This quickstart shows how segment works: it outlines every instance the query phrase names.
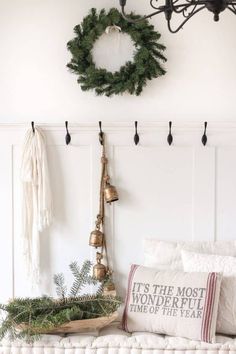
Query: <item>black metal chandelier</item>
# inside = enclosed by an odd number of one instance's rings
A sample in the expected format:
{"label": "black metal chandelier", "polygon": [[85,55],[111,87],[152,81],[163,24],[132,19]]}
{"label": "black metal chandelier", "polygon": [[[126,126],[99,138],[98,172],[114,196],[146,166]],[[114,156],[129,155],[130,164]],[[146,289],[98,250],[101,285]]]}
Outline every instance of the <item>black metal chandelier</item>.
{"label": "black metal chandelier", "polygon": [[[186,0],[182,3],[181,0],[165,0],[165,5],[158,6],[158,0],[150,0],[150,5],[155,11],[148,15],[143,17],[138,20],[134,20],[126,15],[125,8],[127,0],[119,0],[123,16],[126,20],[130,22],[134,22],[150,18],[160,13],[164,13],[167,21],[168,28],[171,33],[177,33],[185,24],[191,18],[196,14],[205,9],[206,9],[213,13],[214,17],[214,21],[219,21],[219,14],[226,9],[230,10],[234,14],[236,15],[236,0]],[[172,14],[180,14],[183,16],[183,20],[179,26],[175,29],[172,29],[171,24]]]}

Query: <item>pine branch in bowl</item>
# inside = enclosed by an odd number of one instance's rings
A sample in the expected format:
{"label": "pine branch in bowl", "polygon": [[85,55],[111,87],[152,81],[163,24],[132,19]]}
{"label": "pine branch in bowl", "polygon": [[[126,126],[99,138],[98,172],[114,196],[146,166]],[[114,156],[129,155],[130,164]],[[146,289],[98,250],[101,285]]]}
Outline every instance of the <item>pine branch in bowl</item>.
{"label": "pine branch in bowl", "polygon": [[[109,324],[117,318],[117,310],[121,304],[121,299],[116,296],[105,296],[102,291],[104,284],[100,283],[90,275],[92,265],[90,261],[85,261],[80,268],[76,262],[70,263],[70,269],[73,275],[73,283],[68,293],[64,276],[62,273],[54,275],[54,283],[56,287],[57,299],[46,296],[35,298],[16,298],[7,304],[0,305],[0,310],[4,311],[6,315],[1,324],[0,331],[0,339],[7,337],[11,340],[18,339],[22,339],[30,343],[39,339],[42,334],[49,333],[74,333],[88,330],[89,329],[99,329]],[[90,285],[99,286],[94,295],[80,295],[85,286]]]}

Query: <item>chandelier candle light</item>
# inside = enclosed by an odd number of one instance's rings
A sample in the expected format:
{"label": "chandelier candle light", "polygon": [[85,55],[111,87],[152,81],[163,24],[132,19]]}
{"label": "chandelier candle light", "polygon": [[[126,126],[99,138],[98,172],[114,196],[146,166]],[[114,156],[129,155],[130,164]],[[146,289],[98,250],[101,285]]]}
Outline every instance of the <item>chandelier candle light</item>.
{"label": "chandelier candle light", "polygon": [[[213,13],[214,17],[214,21],[219,21],[219,14],[226,9],[230,10],[234,14],[236,14],[236,0],[183,0],[185,1],[177,0],[166,0],[164,5],[158,5],[158,0],[150,0],[150,4],[154,11],[150,14],[140,19],[133,19],[126,15],[125,8],[127,0],[119,0],[122,14],[125,19],[130,22],[134,22],[150,18],[160,13],[164,13],[165,17],[167,21],[168,28],[171,33],[177,33],[185,24],[191,18],[196,14],[205,9],[206,9]],[[172,15],[173,13],[182,15],[184,19],[181,23],[176,29],[172,29],[171,24]]]}
{"label": "chandelier candle light", "polygon": [[[118,200],[118,194],[116,188],[110,184],[110,178],[108,174],[108,160],[106,156],[105,147],[105,134],[101,131],[99,135],[99,139],[102,146],[101,169],[100,191],[99,212],[95,223],[96,229],[91,232],[89,241],[89,245],[96,248],[101,248],[96,254],[96,263],[93,268],[93,275],[98,281],[103,281],[107,278],[109,282],[105,283],[104,290],[111,291],[115,291],[115,287],[111,279],[112,272],[109,266],[109,261],[107,252],[107,248],[106,239],[104,231],[105,227],[105,202],[110,204]],[[102,262],[103,258],[106,258],[106,267]]]}

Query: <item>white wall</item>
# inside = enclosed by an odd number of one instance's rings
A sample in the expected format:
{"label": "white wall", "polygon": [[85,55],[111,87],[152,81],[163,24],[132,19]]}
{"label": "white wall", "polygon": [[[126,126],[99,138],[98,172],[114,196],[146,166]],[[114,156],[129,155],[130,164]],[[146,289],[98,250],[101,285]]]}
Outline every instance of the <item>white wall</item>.
{"label": "white wall", "polygon": [[[117,5],[118,0],[70,0],[0,0],[0,123],[13,123],[8,127],[0,126],[0,147],[1,169],[0,179],[1,247],[0,267],[0,283],[5,285],[1,292],[1,300],[16,295],[30,295],[30,288],[25,276],[22,257],[20,251],[20,186],[19,177],[20,151],[24,130],[14,123],[24,123],[26,127],[31,120],[52,124],[46,128],[55,210],[55,221],[53,227],[42,236],[42,293],[52,293],[51,277],[55,272],[64,271],[71,260],[93,257],[93,253],[88,246],[88,239],[97,211],[100,147],[97,140],[97,121],[102,120],[109,139],[113,176],[120,193],[120,200],[108,213],[108,235],[114,261],[114,266],[120,289],[123,291],[129,263],[142,261],[142,238],[148,236],[167,239],[195,240],[235,239],[236,161],[235,91],[236,59],[235,35],[236,25],[235,17],[226,12],[222,14],[220,23],[215,24],[208,12],[193,18],[178,35],[173,35],[168,32],[162,15],[151,20],[162,33],[162,40],[167,46],[167,75],[151,82],[140,97],[124,96],[111,98],[97,97],[91,92],[82,92],[76,82],[76,77],[67,71],[66,63],[71,59],[65,45],[73,36],[73,27],[81,21],[91,7],[106,8]],[[64,143],[64,128],[62,123],[66,120],[77,125],[72,126],[72,145],[67,148]],[[129,0],[129,9],[135,9],[139,13],[149,12],[148,1]],[[175,143],[170,149],[166,144],[167,120],[173,120]],[[202,126],[205,120],[209,121],[209,146],[204,149],[201,145]],[[135,148],[133,144],[133,120],[138,120],[141,137],[141,145]]]}
{"label": "white wall", "polygon": [[[124,295],[127,274],[131,263],[143,263],[143,251],[142,240],[146,237],[168,240],[203,240],[207,241],[236,239],[235,221],[236,217],[236,124],[215,124],[208,129],[208,145],[204,148],[201,143],[202,129],[197,125],[185,123],[173,129],[174,145],[170,147],[166,143],[167,131],[165,124],[153,123],[140,126],[140,146],[133,146],[133,125],[116,123],[106,126],[109,147],[110,171],[113,183],[117,186],[120,198],[119,202],[107,207],[106,230],[111,264],[114,270],[119,292]],[[73,260],[95,259],[95,250],[88,246],[89,234],[94,228],[94,223],[98,210],[98,196],[101,147],[98,142],[97,125],[80,125],[72,127],[72,145],[66,146],[64,141],[65,132],[63,126],[43,126],[48,145],[48,154],[54,206],[54,221],[52,227],[41,235],[41,293],[53,294],[52,278],[54,273],[64,272],[69,282],[68,265]],[[0,126],[0,155],[1,163],[0,186],[0,204],[1,224],[0,243],[1,247],[0,266],[0,283],[5,285],[1,289],[0,302],[12,296],[23,296],[33,294],[31,284],[27,280],[21,247],[21,191],[19,174],[21,145],[25,130],[18,126],[13,125],[8,127]]]}
{"label": "white wall", "polygon": [[[236,68],[235,61],[236,55],[235,36],[236,24],[235,17],[228,12],[223,12],[219,23],[214,23],[211,14],[207,11],[194,17],[177,35],[168,33],[163,15],[153,18],[152,22],[162,34],[162,41],[167,47],[168,62],[166,66],[168,72],[166,76],[152,81],[145,90],[142,96],[137,98],[127,95],[111,98],[97,97],[91,92],[81,92],[76,82],[76,77],[67,71],[66,64],[70,58],[65,45],[73,36],[73,27],[81,21],[91,7],[107,8],[118,5],[118,0],[59,0],[0,0],[0,122],[25,122],[33,120],[44,123],[70,121],[77,122],[97,121],[101,119],[107,121],[128,121],[137,119],[147,121],[178,120],[185,121],[224,120],[231,121],[235,119],[235,86]],[[148,0],[139,1],[129,0],[127,9],[132,9],[141,14],[147,13],[150,9]]]}

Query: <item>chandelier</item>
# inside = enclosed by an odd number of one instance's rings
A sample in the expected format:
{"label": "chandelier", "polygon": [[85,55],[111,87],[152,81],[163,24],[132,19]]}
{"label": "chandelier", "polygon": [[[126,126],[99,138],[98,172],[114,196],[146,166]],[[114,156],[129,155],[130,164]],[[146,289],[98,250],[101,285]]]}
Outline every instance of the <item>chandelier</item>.
{"label": "chandelier", "polygon": [[[154,11],[150,14],[141,18],[142,19],[135,20],[131,18],[126,15],[125,8],[127,0],[119,0],[123,16],[127,21],[131,22],[135,22],[146,19],[150,18],[160,13],[164,13],[165,17],[167,21],[168,28],[171,33],[177,33],[185,24],[191,18],[196,14],[205,9],[206,9],[213,13],[214,17],[214,21],[219,21],[219,14],[226,9],[230,10],[234,14],[236,14],[236,0],[186,0],[182,2],[179,0],[165,0],[165,4],[158,6],[158,0],[150,0],[150,4]],[[180,14],[184,17],[181,23],[177,28],[173,29],[171,25],[172,14]]]}

